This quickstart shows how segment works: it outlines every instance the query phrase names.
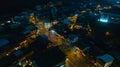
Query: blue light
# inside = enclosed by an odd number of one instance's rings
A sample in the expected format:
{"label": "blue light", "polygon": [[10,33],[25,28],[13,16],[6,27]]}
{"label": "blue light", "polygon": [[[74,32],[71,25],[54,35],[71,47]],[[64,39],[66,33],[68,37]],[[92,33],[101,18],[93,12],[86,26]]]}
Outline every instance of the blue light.
{"label": "blue light", "polygon": [[98,21],[106,23],[108,22],[108,19],[102,18]]}
{"label": "blue light", "polygon": [[99,22],[108,23],[109,21],[109,17],[103,17],[103,16],[98,19]]}
{"label": "blue light", "polygon": [[115,2],[118,4],[120,3],[120,1]]}

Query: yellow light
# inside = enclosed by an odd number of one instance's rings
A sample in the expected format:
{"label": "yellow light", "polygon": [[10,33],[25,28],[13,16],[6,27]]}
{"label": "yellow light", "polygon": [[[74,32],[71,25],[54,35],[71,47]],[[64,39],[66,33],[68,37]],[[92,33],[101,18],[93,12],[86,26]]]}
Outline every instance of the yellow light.
{"label": "yellow light", "polygon": [[66,61],[69,61],[68,57],[67,59],[66,57]]}
{"label": "yellow light", "polygon": [[90,32],[92,32],[92,29],[89,29]]}
{"label": "yellow light", "polygon": [[32,62],[29,62],[30,67],[32,64]]}
{"label": "yellow light", "polygon": [[101,6],[99,3],[96,7],[96,9],[100,8]]}
{"label": "yellow light", "polygon": [[33,35],[30,37],[35,39],[36,37],[36,35]]}
{"label": "yellow light", "polygon": [[76,23],[78,16],[78,14],[73,15],[75,16],[69,17],[68,18],[72,23]]}
{"label": "yellow light", "polygon": [[18,50],[19,48],[20,47],[16,47],[15,50]]}
{"label": "yellow light", "polygon": [[8,56],[9,56],[9,54],[5,54]]}
{"label": "yellow light", "polygon": [[6,23],[2,23],[1,26],[4,26],[5,24]]}
{"label": "yellow light", "polygon": [[106,36],[110,35],[110,32],[105,32],[105,35],[108,35]]}
{"label": "yellow light", "polygon": [[29,18],[29,22],[33,22],[31,23],[36,24],[39,20],[34,14],[33,12]]}
{"label": "yellow light", "polygon": [[85,13],[87,11],[84,10],[82,11],[81,12],[81,13]]}
{"label": "yellow light", "polygon": [[75,25],[75,27],[74,25],[75,29],[79,29],[83,27],[79,25]]}

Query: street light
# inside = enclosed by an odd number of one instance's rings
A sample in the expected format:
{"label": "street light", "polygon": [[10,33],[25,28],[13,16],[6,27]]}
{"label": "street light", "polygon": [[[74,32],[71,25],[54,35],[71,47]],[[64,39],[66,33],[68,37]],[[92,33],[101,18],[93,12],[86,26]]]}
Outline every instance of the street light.
{"label": "street light", "polygon": [[61,65],[60,67],[65,67],[65,65]]}
{"label": "street light", "polygon": [[105,32],[106,37],[107,36],[110,35],[110,32],[106,31],[108,32]]}
{"label": "street light", "polygon": [[21,66],[23,64],[20,62],[18,62],[18,65]]}

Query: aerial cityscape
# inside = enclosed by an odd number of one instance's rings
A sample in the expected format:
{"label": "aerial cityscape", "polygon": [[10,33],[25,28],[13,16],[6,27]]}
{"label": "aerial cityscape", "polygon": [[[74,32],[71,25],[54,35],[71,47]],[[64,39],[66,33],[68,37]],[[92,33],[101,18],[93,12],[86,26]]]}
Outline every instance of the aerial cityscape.
{"label": "aerial cityscape", "polygon": [[0,56],[0,67],[120,67],[120,0],[5,0],[0,2]]}

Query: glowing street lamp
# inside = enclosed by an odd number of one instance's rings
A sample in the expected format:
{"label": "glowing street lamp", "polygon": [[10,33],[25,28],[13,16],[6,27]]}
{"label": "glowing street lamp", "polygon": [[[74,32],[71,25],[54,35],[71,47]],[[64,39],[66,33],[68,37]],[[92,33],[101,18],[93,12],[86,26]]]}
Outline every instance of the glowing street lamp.
{"label": "glowing street lamp", "polygon": [[108,36],[111,34],[111,33],[107,31],[106,33],[105,31],[105,35]]}

